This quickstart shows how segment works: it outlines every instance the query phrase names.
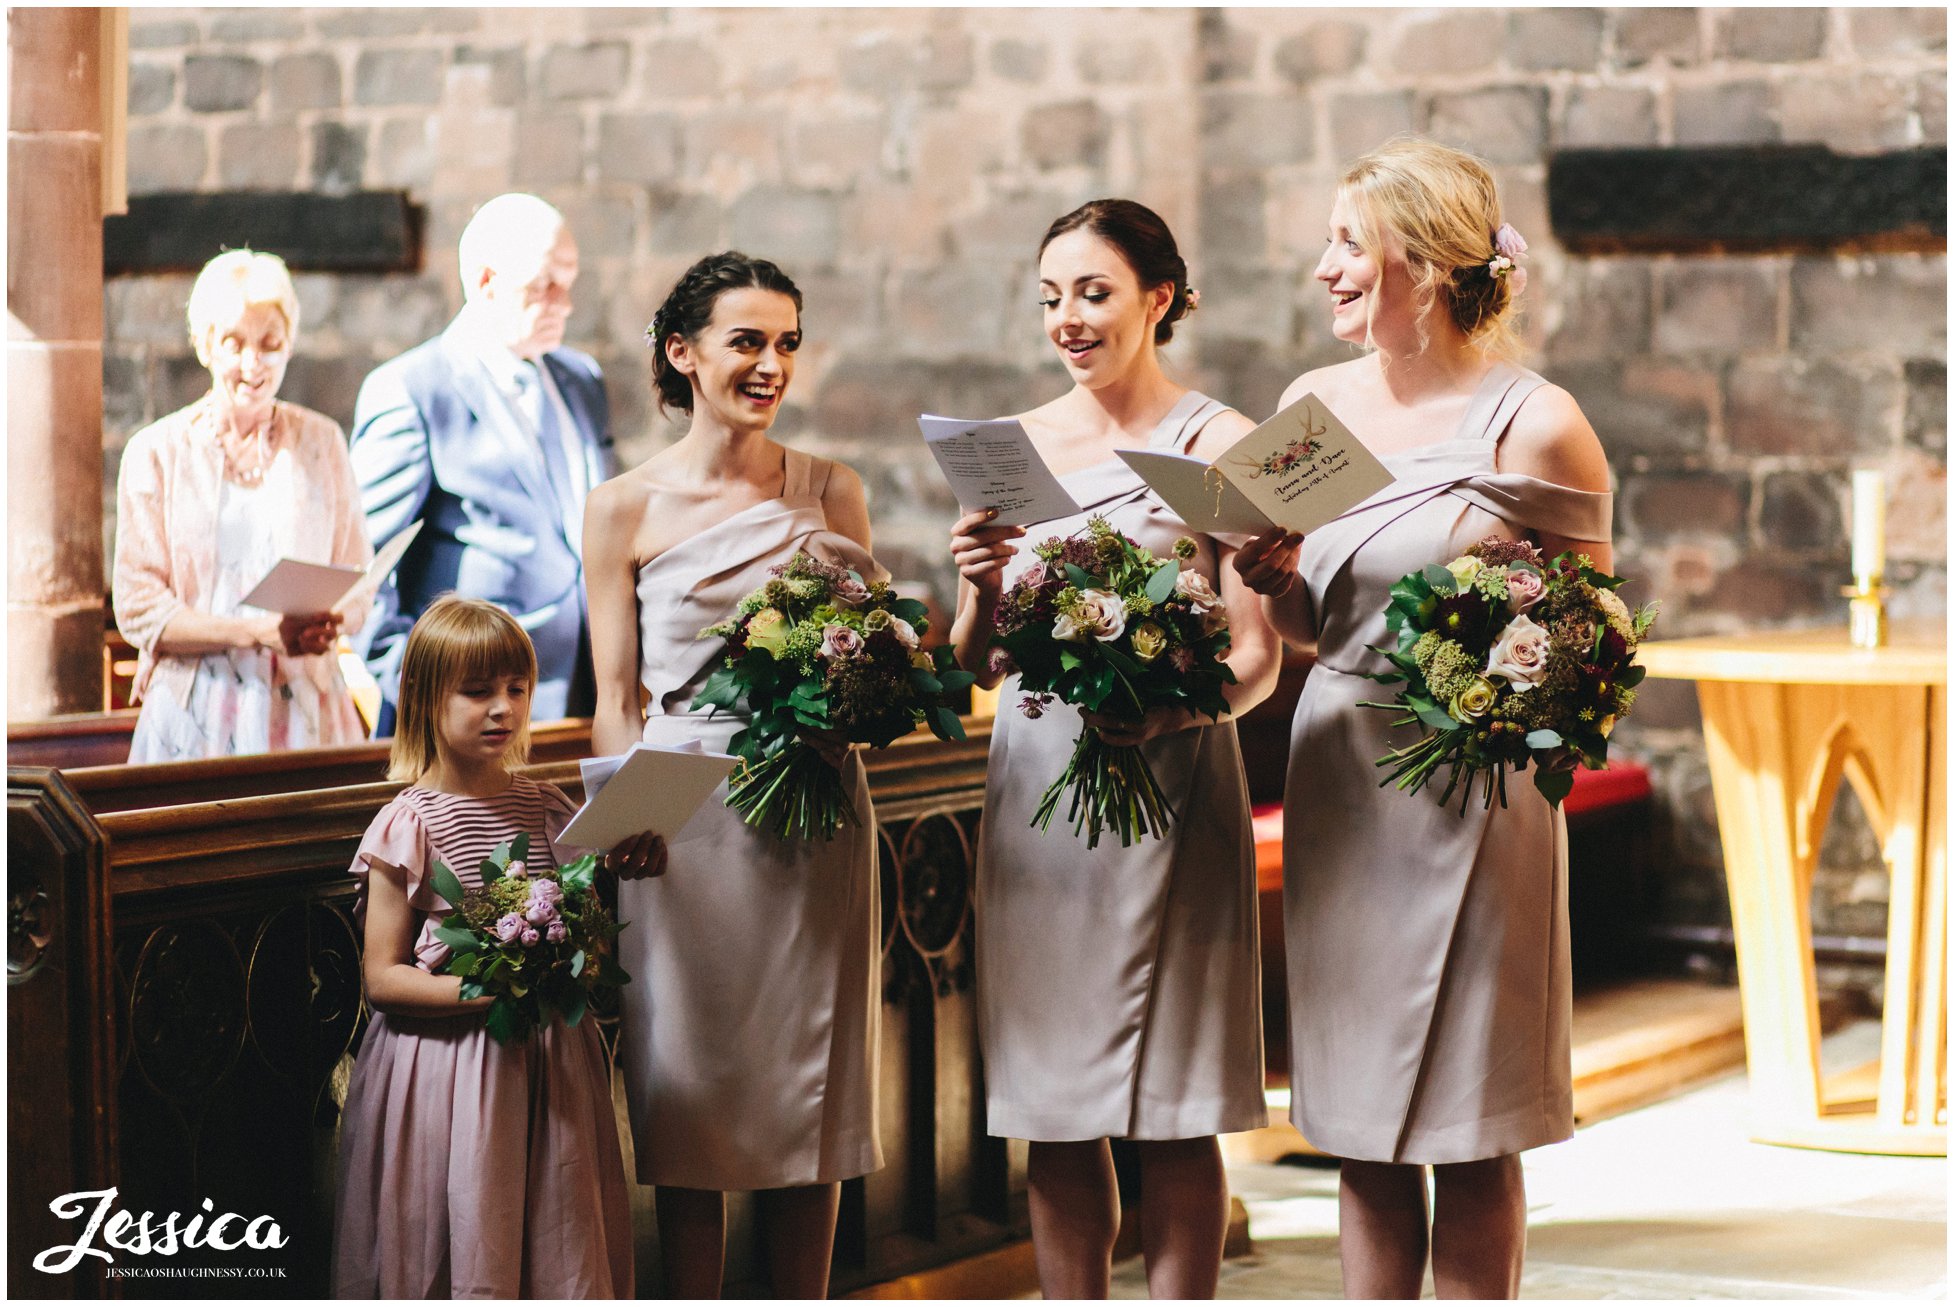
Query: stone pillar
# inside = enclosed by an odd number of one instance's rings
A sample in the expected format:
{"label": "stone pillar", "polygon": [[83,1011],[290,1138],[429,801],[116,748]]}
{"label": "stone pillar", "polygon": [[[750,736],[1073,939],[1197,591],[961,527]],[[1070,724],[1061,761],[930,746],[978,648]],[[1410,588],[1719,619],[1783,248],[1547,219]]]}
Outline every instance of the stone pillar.
{"label": "stone pillar", "polygon": [[9,516],[8,565],[8,718],[14,720],[102,708],[103,576],[102,338],[103,334],[101,12],[92,8],[9,8],[7,451]]}

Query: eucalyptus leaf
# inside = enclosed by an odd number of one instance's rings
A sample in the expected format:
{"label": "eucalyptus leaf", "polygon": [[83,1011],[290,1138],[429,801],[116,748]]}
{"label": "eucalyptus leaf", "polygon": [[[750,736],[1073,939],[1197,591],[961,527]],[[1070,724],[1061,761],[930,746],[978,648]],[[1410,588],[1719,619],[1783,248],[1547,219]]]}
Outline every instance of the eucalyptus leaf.
{"label": "eucalyptus leaf", "polygon": [[1170,560],[1156,571],[1148,581],[1145,592],[1148,598],[1156,605],[1164,604],[1174,593],[1181,567],[1178,560]]}
{"label": "eucalyptus leaf", "polygon": [[1448,596],[1456,594],[1458,590],[1457,579],[1446,567],[1431,563],[1423,569],[1421,574],[1426,583],[1430,586],[1433,593]]}

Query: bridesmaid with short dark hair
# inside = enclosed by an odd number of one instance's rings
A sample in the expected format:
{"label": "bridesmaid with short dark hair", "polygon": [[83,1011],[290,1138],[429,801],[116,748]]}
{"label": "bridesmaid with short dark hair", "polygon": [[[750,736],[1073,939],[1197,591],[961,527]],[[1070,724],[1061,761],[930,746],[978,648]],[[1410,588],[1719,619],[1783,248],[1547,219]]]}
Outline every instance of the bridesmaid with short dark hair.
{"label": "bridesmaid with short dark hair", "polygon": [[[1158,709],[1137,726],[1088,717],[1060,702],[1033,720],[1017,711],[1009,681],[994,730],[978,872],[978,992],[990,1133],[1029,1140],[1030,1213],[1041,1284],[1048,1298],[1106,1297],[1120,1215],[1108,1139],[1135,1140],[1141,1170],[1143,1250],[1155,1298],[1213,1297],[1226,1232],[1228,1196],[1216,1135],[1266,1126],[1253,849],[1246,784],[1234,724]],[[1020,416],[1036,447],[1084,511],[1031,529],[1034,540],[1075,533],[1095,514],[1162,558],[1187,534],[1199,545],[1185,572],[1219,591],[1232,625],[1230,711],[1244,712],[1272,691],[1281,647],[1231,567],[1229,542],[1190,531],[1115,454],[1144,447],[1214,457],[1253,427],[1245,417],[1169,378],[1158,354],[1197,299],[1170,230],[1152,210],[1129,200],[1096,200],[1055,221],[1041,243],[1038,294],[1047,335],[1074,383],[1061,397]],[[1029,825],[1043,789],[1063,771],[1081,730],[1090,726],[1114,744],[1142,746],[1177,815],[1165,837],[1091,848],[1061,820],[1044,833]],[[960,661],[990,686],[1003,678],[986,653],[999,595],[1034,559],[1021,528],[993,526],[982,509],[958,521],[951,546],[962,576],[953,636]]]}

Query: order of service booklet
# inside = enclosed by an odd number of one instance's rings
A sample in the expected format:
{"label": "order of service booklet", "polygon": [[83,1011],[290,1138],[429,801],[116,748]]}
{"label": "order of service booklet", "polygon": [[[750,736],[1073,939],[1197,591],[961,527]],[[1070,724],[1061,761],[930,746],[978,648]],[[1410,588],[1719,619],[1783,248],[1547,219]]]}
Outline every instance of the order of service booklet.
{"label": "order of service booklet", "polygon": [[1276,526],[1307,535],[1391,485],[1395,479],[1318,397],[1310,392],[1248,433],[1211,463],[1189,455],[1146,450],[1123,450],[1118,453],[1190,527],[1215,533],[1259,534]]}
{"label": "order of service booklet", "polygon": [[245,605],[288,616],[306,616],[331,612],[364,583],[376,586],[394,570],[422,527],[422,520],[415,520],[380,550],[366,568],[305,562],[288,558],[281,559],[240,602]]}
{"label": "order of service booklet", "polygon": [[606,850],[647,831],[663,834],[669,846],[689,838],[686,827],[740,759],[733,755],[705,750],[697,739],[675,746],[657,746],[639,742],[621,755],[586,759],[579,763],[587,800],[559,835],[558,842],[572,847]]}
{"label": "order of service booklet", "polygon": [[917,420],[930,450],[965,511],[987,508],[997,509],[996,525],[1027,525],[1077,514],[1081,509],[1039,455],[1022,425],[1015,419],[970,421],[924,414]]}

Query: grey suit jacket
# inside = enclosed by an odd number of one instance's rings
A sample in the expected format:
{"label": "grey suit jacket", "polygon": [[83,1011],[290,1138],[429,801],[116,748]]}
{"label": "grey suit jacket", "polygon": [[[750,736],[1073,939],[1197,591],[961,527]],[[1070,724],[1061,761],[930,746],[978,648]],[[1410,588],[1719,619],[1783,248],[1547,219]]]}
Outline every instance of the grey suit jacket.
{"label": "grey suit jacket", "polygon": [[[393,576],[380,584],[373,613],[358,641],[389,708],[397,701],[400,659],[411,624],[434,598],[447,590],[492,601],[514,615],[535,642],[539,674],[531,709],[535,721],[563,717],[587,635],[580,550],[551,491],[546,464],[535,439],[513,420],[466,336],[453,324],[441,335],[380,366],[365,379],[358,394],[350,449],[368,529],[376,550],[418,518],[424,527]],[[542,357],[581,438],[586,484],[594,486],[616,472],[603,379],[593,358],[561,347]]]}

